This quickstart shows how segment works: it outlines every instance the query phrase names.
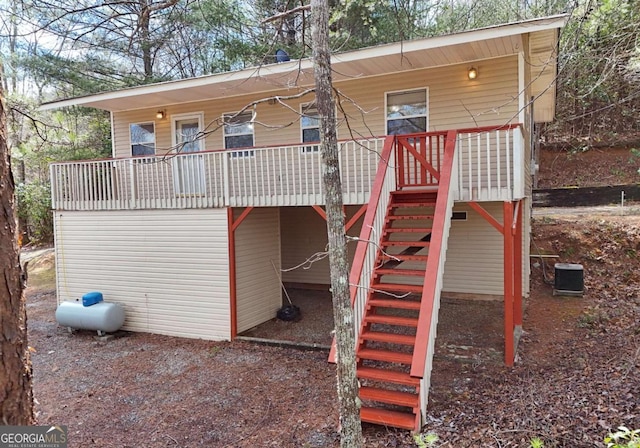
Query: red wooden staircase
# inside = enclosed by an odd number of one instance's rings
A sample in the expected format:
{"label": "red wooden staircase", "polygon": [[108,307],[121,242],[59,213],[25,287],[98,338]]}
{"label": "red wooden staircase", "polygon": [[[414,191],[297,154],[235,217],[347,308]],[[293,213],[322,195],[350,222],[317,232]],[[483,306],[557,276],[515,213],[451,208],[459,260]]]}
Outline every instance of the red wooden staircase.
{"label": "red wooden staircase", "polygon": [[430,243],[437,196],[437,188],[393,192],[387,210],[371,284],[368,295],[356,350],[357,364],[357,374],[361,385],[360,396],[362,401],[361,416],[362,421],[413,430],[419,427],[420,413],[420,379],[410,374],[427,262],[429,257]]}
{"label": "red wooden staircase", "polygon": [[[454,170],[456,131],[387,137],[374,183],[349,278],[351,297],[356,325],[356,371],[360,385],[361,421],[419,431],[426,410],[442,280],[453,197],[450,193],[456,184],[457,174]],[[328,359],[335,362],[337,347],[334,343]]]}

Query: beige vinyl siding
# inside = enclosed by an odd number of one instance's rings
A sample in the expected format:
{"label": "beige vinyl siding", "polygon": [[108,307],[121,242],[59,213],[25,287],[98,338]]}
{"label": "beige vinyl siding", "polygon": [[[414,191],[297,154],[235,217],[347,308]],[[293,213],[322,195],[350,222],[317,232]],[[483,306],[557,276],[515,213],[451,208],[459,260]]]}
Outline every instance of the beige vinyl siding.
{"label": "beige vinyl siding", "polygon": [[[327,233],[326,222],[312,207],[282,207],[280,214],[281,218],[282,246],[282,267],[285,269],[297,266],[317,253],[325,252],[327,244]],[[283,281],[295,283],[324,284],[330,285],[330,278],[328,257],[314,263],[306,269],[302,267],[283,274]],[[347,233],[349,236],[358,237],[362,225],[363,217],[361,217]],[[348,242],[348,258],[351,265],[355,252],[356,241]],[[346,206],[347,222],[357,211],[360,206]]]}
{"label": "beige vinyl siding", "polygon": [[[272,263],[280,270],[280,231],[279,212],[278,208],[254,208],[237,228],[235,233],[236,251],[236,268],[237,316],[238,332],[244,331],[275,317],[278,309],[282,303],[281,285]],[[240,215],[243,209],[234,209],[235,219]]]}
{"label": "beige vinyl siding", "polygon": [[[288,269],[299,265],[316,253],[326,251],[327,239],[326,222],[312,207],[283,207],[281,211],[282,245],[282,269]],[[324,258],[306,267],[309,269],[300,268],[283,273],[283,281],[288,282],[323,284],[330,284],[328,259]]]}
{"label": "beige vinyl siding", "polygon": [[[454,211],[467,211],[467,221],[453,220],[451,224],[444,275],[443,291],[461,293],[495,295],[503,295],[504,289],[503,274],[504,270],[503,261],[503,236],[480,215],[466,204],[455,204]],[[487,203],[481,204],[497,221],[502,222],[503,212],[503,202]]]}
{"label": "beige vinyl siding", "polygon": [[190,210],[169,210],[69,212],[55,212],[56,264],[58,301],[75,300],[87,292],[96,290],[103,292],[105,301],[121,303],[126,311],[125,330],[156,333],[184,337],[218,340],[230,340],[230,310],[227,223],[226,211],[221,209]]}
{"label": "beige vinyl siding", "polygon": [[[370,78],[356,82],[341,84],[339,89],[355,101],[365,114],[347,102],[344,106],[351,117],[350,125],[358,132],[367,133],[367,128],[377,135],[385,135],[384,97],[386,92],[428,87],[428,115],[429,131],[455,129],[508,123],[517,118],[517,57],[513,56],[485,61],[479,61],[477,66],[479,74],[477,80],[469,81],[467,77],[468,64],[442,67],[426,70],[418,70],[384,76]],[[340,133],[341,138],[348,138],[346,131]]]}
{"label": "beige vinyl siding", "polygon": [[[479,61],[475,65],[479,74],[477,80],[469,81],[467,77],[468,64],[462,64],[352,80],[336,83],[336,87],[343,93],[342,104],[349,116],[349,124],[354,134],[349,133],[346,123],[342,123],[339,129],[339,138],[348,139],[354,136],[380,136],[386,134],[384,108],[385,92],[428,87],[429,131],[509,123],[517,119],[517,55],[488,60]],[[154,117],[158,109],[145,109],[114,113],[114,137],[117,157],[127,157],[131,155],[129,136],[129,123],[155,122],[157,153],[162,153],[171,148],[171,116],[176,114],[204,112],[205,127],[209,133],[206,139],[206,150],[223,149],[223,136],[219,121],[222,113],[239,110],[252,102],[273,95],[291,95],[299,90],[291,89],[250,96],[229,97],[211,101],[170,105],[166,105],[167,118],[159,120]],[[255,125],[255,146],[266,146],[300,143],[300,128],[297,114],[282,105],[263,102],[255,107],[256,119],[267,126]],[[287,102],[295,112],[300,109],[300,103],[306,103],[313,99],[313,94],[308,94],[301,98]]]}
{"label": "beige vinyl siding", "polygon": [[[443,291],[450,292],[489,295],[504,295],[504,242],[503,235],[467,204],[459,203],[454,205],[454,211],[467,211],[467,220],[452,220],[445,267]],[[523,294],[528,297],[529,291],[529,280],[530,204],[530,200],[526,199],[523,203],[523,249],[522,253],[523,269]],[[503,223],[503,202],[485,202],[480,205],[486,210],[499,222]]]}

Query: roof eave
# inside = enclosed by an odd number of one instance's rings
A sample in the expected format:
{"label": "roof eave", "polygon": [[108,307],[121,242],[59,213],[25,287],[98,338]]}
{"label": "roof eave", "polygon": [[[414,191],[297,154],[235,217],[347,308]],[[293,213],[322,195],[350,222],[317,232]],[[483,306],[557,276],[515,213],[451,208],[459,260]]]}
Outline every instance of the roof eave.
{"label": "roof eave", "polygon": [[[309,58],[276,64],[272,64],[235,71],[180,80],[170,81],[91,95],[44,103],[39,108],[43,111],[75,106],[93,107],[110,111],[122,110],[113,106],[113,101],[123,100],[144,95],[151,95],[169,91],[201,87],[211,85],[244,81],[256,77],[268,78],[286,74],[294,70],[312,70],[312,62]],[[332,63],[337,66],[354,63],[371,58],[400,54],[408,54],[412,52],[434,48],[439,48],[472,42],[505,37],[563,27],[569,18],[567,14],[553,16],[500,25],[443,36],[386,44],[332,55]]]}

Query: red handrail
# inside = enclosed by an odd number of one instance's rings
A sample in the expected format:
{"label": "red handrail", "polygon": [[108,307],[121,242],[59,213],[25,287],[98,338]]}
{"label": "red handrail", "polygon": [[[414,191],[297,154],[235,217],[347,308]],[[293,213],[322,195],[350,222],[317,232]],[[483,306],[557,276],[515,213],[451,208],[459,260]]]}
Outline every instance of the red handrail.
{"label": "red handrail", "polygon": [[[364,264],[366,251],[369,245],[369,241],[371,236],[374,220],[383,188],[385,177],[391,161],[390,159],[395,140],[395,136],[386,136],[381,156],[381,161],[379,164],[371,191],[367,209],[363,222],[352,265],[349,276],[351,305],[353,309],[357,294],[358,285],[362,272]],[[335,362],[335,337],[329,355],[329,362]]]}
{"label": "red handrail", "polygon": [[457,131],[447,131],[444,154],[440,174],[440,179],[435,209],[434,218],[426,270],[425,274],[421,305],[411,368],[411,376],[423,378],[431,330],[432,315],[434,304],[441,253],[443,242],[443,234],[450,191],[450,186],[457,135]]}

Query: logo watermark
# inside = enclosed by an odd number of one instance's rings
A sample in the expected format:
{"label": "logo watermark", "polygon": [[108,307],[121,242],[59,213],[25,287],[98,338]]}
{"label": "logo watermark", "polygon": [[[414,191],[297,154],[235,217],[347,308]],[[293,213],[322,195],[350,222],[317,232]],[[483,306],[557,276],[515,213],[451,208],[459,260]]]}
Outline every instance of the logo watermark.
{"label": "logo watermark", "polygon": [[67,441],[67,426],[0,426],[0,448],[68,448]]}

